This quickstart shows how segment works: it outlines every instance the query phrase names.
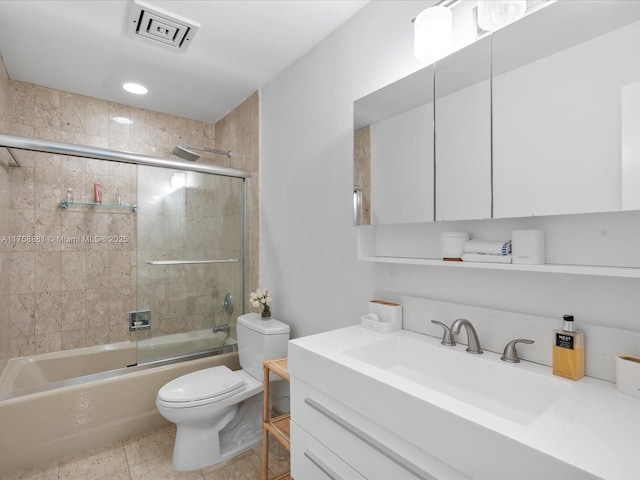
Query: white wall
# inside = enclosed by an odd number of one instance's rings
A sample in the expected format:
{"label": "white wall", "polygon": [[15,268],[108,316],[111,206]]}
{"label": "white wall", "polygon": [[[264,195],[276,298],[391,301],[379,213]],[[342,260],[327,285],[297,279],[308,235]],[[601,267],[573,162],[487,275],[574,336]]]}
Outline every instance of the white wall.
{"label": "white wall", "polygon": [[291,324],[293,336],[300,336],[356,323],[372,293],[374,266],[356,262],[356,229],[352,226],[353,136],[353,101],[424,66],[413,58],[413,36],[411,20],[433,1],[374,1],[263,89],[261,93],[261,249],[260,268],[261,284],[271,288],[274,294],[273,315]]}
{"label": "white wall", "polygon": [[[357,264],[356,259],[356,229],[351,226],[352,158],[353,149],[352,112],[353,101],[422,67],[412,57],[412,33],[410,20],[431,2],[374,1],[348,22],[263,89],[261,170],[262,212],[261,241],[261,283],[274,290],[274,315],[291,324],[294,337],[357,323],[360,314],[365,311],[367,300],[380,290],[561,319],[563,313],[574,313],[576,320],[640,331],[640,280],[575,276],[520,272],[478,271],[414,266]],[[465,227],[484,237],[501,237],[515,227],[548,229],[547,257],[577,263],[593,258],[623,265],[628,255],[636,267],[640,256],[640,215],[636,213],[561,216],[506,221],[446,222],[417,226],[399,226],[382,229],[387,251],[408,256],[420,241],[427,256],[437,251],[439,232]]]}

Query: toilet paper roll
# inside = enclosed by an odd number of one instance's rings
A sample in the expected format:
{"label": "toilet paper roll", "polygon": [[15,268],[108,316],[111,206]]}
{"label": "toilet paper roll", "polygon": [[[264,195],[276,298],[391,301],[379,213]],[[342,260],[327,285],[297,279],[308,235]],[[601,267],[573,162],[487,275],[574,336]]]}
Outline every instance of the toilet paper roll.
{"label": "toilet paper roll", "polygon": [[512,232],[512,263],[517,264],[545,264],[545,238],[543,230],[517,230]]}

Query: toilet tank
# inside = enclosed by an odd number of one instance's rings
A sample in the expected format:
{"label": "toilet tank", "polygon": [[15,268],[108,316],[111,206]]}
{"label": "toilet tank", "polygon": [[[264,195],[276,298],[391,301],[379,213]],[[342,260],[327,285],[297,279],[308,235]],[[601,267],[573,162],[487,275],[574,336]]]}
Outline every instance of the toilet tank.
{"label": "toilet tank", "polygon": [[263,380],[263,360],[287,357],[287,348],[290,335],[290,329],[288,325],[275,319],[264,320],[259,313],[250,313],[239,316],[237,323],[237,334],[239,361],[242,368],[258,380]]}

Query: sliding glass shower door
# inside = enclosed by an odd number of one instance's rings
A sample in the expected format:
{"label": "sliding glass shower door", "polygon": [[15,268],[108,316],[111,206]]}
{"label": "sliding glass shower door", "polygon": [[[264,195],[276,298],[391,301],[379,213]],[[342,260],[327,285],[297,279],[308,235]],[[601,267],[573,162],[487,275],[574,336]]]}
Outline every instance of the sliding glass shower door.
{"label": "sliding glass shower door", "polygon": [[235,344],[235,322],[243,307],[244,273],[244,196],[245,180],[241,178],[139,165],[137,173],[138,187],[136,291],[137,310],[130,312],[130,328],[138,332],[138,364],[179,356],[202,352]]}

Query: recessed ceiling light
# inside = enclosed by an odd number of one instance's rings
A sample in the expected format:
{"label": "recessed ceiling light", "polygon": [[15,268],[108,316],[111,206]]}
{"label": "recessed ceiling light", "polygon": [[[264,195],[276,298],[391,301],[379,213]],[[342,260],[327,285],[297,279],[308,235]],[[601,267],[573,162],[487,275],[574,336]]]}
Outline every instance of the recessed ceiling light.
{"label": "recessed ceiling light", "polygon": [[123,117],[113,117],[112,120],[117,123],[119,124],[126,125],[131,125],[133,122],[134,121],[129,118]]}
{"label": "recessed ceiling light", "polygon": [[133,83],[125,83],[124,85],[123,83],[123,88],[127,91],[134,94],[141,95],[145,94],[148,92],[147,88],[139,84]]}

